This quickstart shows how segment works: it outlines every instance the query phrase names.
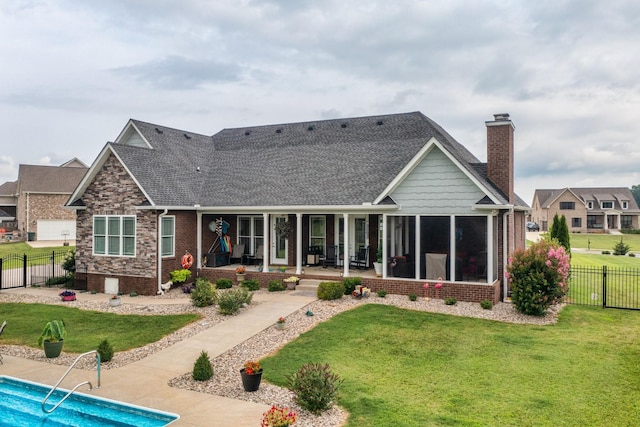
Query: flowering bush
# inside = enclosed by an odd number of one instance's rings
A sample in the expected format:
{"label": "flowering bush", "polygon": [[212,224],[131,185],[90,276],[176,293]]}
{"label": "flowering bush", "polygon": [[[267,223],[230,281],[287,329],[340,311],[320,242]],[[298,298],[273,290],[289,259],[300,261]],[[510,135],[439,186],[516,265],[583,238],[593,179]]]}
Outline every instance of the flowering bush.
{"label": "flowering bush", "polygon": [[525,250],[519,250],[515,252],[505,275],[511,286],[512,294],[512,301],[517,309],[526,314],[541,316],[545,314],[548,307],[562,300],[568,289],[568,279],[570,266],[569,257],[564,248],[554,241],[550,240],[543,240],[532,245]]}
{"label": "flowering bush", "polygon": [[236,268],[235,271],[238,274],[245,274],[246,272],[246,268],[244,266],[240,266]]}
{"label": "flowering bush", "polygon": [[245,373],[250,375],[258,373],[258,372],[262,369],[259,362],[257,361],[249,361],[245,362],[244,367]]}
{"label": "flowering bush", "polygon": [[261,427],[282,427],[289,426],[296,422],[298,417],[297,413],[286,408],[281,408],[275,405],[268,410],[268,411],[264,413],[262,418]]}
{"label": "flowering bush", "polygon": [[284,282],[291,283],[298,282],[299,280],[299,278],[295,276],[293,276],[283,279]]}

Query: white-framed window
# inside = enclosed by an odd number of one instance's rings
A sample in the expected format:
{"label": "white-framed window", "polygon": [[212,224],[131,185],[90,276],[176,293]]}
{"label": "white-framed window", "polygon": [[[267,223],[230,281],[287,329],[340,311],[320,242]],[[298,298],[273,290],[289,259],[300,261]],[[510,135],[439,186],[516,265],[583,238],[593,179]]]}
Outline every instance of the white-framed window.
{"label": "white-framed window", "polygon": [[601,208],[604,209],[613,209],[613,202],[611,201],[602,201],[601,204]]}
{"label": "white-framed window", "polygon": [[175,254],[175,216],[162,216],[161,219],[161,257],[173,257]]}
{"label": "white-framed window", "polygon": [[326,220],[325,216],[316,216],[312,215],[309,219],[309,246],[314,247],[319,247],[320,253],[324,254],[326,245]]}
{"label": "white-framed window", "polygon": [[245,253],[255,255],[258,247],[264,245],[264,231],[263,227],[264,221],[262,216],[240,216],[238,219],[238,244],[245,244]]}
{"label": "white-framed window", "polygon": [[121,256],[135,256],[135,252],[136,240],[135,236],[136,230],[136,219],[134,215],[96,215],[93,219],[93,253],[96,255]]}
{"label": "white-framed window", "polygon": [[587,204],[587,208],[590,210],[594,209],[593,208],[593,201],[588,201]]}
{"label": "white-framed window", "polygon": [[622,209],[628,209],[628,203],[627,201],[623,201],[622,204]]}

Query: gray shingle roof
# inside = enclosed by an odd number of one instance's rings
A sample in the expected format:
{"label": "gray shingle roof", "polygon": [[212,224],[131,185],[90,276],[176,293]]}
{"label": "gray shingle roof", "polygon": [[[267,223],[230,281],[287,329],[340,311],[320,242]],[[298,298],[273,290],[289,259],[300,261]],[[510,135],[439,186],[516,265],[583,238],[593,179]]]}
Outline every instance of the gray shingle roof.
{"label": "gray shingle roof", "polygon": [[114,143],[110,144],[155,204],[161,206],[296,206],[360,205],[373,202],[432,137],[436,139],[472,174],[494,192],[500,203],[508,204],[507,199],[486,178],[486,170],[478,159],[434,122],[419,112],[409,113],[226,129],[210,137],[143,122],[131,120],[154,149]]}
{"label": "gray shingle roof", "polygon": [[25,192],[32,192],[57,194],[66,193],[71,194],[77,186],[88,169],[83,167],[62,167],[54,166],[26,165],[22,164],[19,166],[18,181],[18,190],[20,193]]}
{"label": "gray shingle roof", "polygon": [[593,209],[589,212],[603,212],[599,205],[603,201],[610,201],[614,202],[614,209],[622,210],[621,201],[628,201],[628,208],[623,211],[630,213],[638,213],[640,210],[629,188],[619,187],[596,187],[582,188],[571,187],[560,189],[535,189],[534,198],[537,197],[542,208],[549,208],[550,204],[554,202],[560,194],[566,191],[570,191],[585,203],[589,201],[594,201]]}

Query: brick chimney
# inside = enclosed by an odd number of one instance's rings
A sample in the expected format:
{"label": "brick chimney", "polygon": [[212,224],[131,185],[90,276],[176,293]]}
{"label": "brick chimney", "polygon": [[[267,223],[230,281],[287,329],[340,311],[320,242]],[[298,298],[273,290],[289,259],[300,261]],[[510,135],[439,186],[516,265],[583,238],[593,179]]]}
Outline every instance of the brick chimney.
{"label": "brick chimney", "polygon": [[494,114],[494,120],[485,122],[487,129],[487,176],[507,197],[511,205],[515,202],[514,189],[514,132],[515,128],[507,113]]}

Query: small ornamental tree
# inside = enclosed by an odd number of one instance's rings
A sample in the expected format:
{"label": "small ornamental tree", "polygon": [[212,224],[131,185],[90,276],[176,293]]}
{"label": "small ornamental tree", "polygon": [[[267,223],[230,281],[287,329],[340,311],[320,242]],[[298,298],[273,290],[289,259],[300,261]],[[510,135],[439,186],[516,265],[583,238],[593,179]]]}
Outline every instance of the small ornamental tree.
{"label": "small ornamental tree", "polygon": [[549,234],[552,239],[556,239],[560,245],[562,245],[570,257],[570,237],[566,218],[563,214],[560,218],[557,214],[554,217],[552,226]]}
{"label": "small ornamental tree", "polygon": [[564,248],[555,241],[546,239],[535,243],[525,250],[517,250],[511,259],[505,275],[510,284],[512,292],[512,301],[517,309],[526,314],[540,316],[544,315],[550,306],[562,300],[568,289],[568,279],[570,266],[569,257]]}

